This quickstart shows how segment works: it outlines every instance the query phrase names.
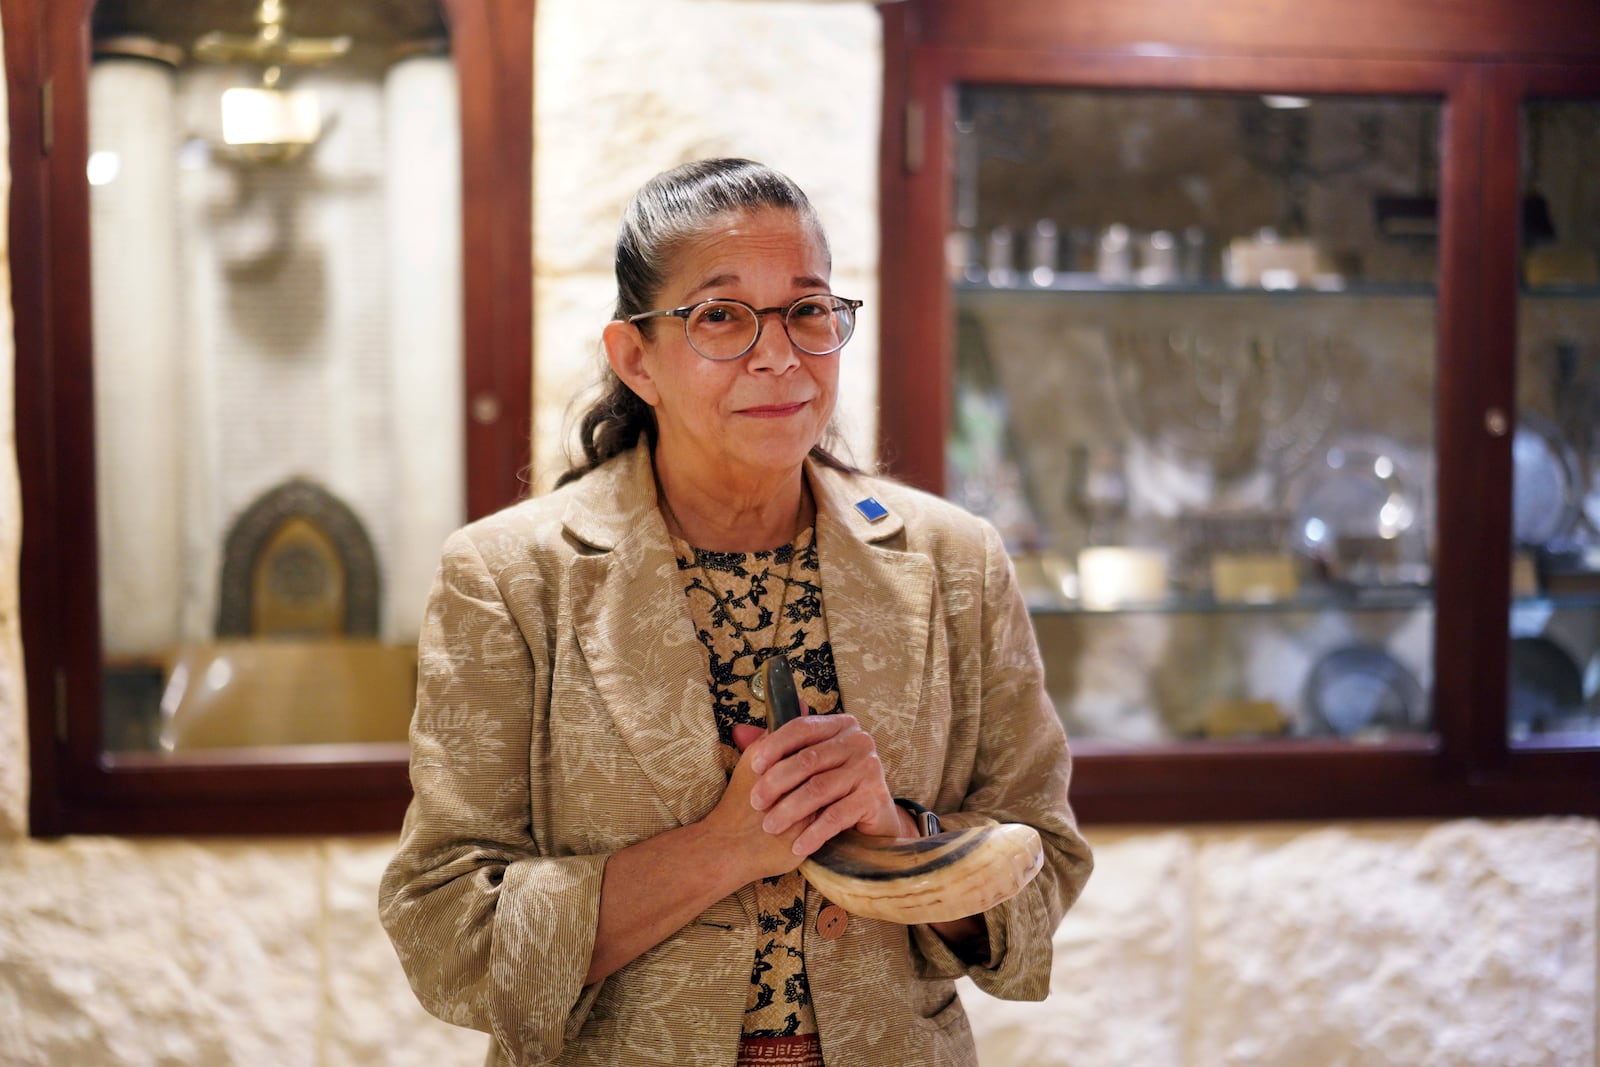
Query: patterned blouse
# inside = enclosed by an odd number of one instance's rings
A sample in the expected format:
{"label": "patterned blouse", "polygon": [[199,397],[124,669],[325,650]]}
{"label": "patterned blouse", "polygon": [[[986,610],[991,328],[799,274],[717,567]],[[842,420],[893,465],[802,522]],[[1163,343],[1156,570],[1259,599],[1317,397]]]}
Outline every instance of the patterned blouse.
{"label": "patterned blouse", "polygon": [[[766,727],[766,704],[754,699],[749,685],[768,649],[781,649],[793,663],[800,699],[818,714],[842,710],[823,611],[815,534],[813,526],[801,532],[792,544],[763,552],[735,553],[700,550],[674,537],[674,546],[698,635],[707,652],[716,723],[723,746],[724,765],[730,774],[740,755],[731,738],[735,724]],[[805,879],[796,871],[756,883],[758,921],[763,937],[755,953],[739,1063],[821,1065],[820,1049],[804,964]]]}

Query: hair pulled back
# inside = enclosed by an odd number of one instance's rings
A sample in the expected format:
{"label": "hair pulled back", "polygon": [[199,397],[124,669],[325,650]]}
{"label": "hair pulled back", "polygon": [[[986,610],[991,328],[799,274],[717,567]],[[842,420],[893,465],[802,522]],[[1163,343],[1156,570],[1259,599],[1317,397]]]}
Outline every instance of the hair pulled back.
{"label": "hair pulled back", "polygon": [[[706,233],[720,218],[733,213],[769,208],[792,210],[813,230],[830,265],[831,256],[820,220],[806,195],[791,179],[767,166],[746,159],[726,158],[691,161],[660,173],[639,189],[624,212],[615,248],[614,265],[618,295],[612,318],[618,321],[649,310],[664,286],[672,255],[687,242]],[[584,412],[579,423],[579,440],[584,456],[557,479],[557,487],[576,479],[635,446],[643,434],[653,448],[658,432],[653,410],[608,367],[604,368],[599,398]],[[816,459],[839,469],[854,470],[818,445],[811,450]]]}

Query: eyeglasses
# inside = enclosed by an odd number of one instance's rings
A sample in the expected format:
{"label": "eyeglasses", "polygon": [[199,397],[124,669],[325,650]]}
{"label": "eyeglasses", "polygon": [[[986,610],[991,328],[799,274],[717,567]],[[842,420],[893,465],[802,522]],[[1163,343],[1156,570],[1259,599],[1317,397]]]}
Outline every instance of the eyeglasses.
{"label": "eyeglasses", "polygon": [[826,295],[813,295],[799,298],[788,305],[758,309],[741,301],[726,299],[711,299],[685,307],[647,312],[631,316],[626,321],[633,324],[655,317],[675,317],[683,321],[687,340],[698,354],[713,361],[730,361],[742,357],[757,345],[763,326],[763,317],[772,313],[780,314],[785,332],[791,343],[803,353],[819,356],[838,352],[853,335],[857,310],[865,302]]}

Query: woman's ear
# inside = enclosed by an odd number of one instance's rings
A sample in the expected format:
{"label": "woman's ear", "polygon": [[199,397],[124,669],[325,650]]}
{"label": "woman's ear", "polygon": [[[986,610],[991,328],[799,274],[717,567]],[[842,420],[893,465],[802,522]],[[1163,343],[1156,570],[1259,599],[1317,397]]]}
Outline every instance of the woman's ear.
{"label": "woman's ear", "polygon": [[619,320],[613,320],[604,327],[602,339],[608,362],[618,378],[651,407],[658,407],[659,395],[645,361],[647,351],[642,333],[636,326]]}

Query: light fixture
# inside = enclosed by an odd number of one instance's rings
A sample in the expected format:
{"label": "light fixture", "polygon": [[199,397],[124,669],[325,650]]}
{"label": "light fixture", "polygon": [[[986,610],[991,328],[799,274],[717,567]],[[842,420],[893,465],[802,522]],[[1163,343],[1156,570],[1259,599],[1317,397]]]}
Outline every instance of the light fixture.
{"label": "light fixture", "polygon": [[319,66],[346,55],[351,47],[351,37],[297,38],[285,34],[287,11],[283,0],[262,0],[256,15],[258,31],[253,37],[212,31],[194,41],[193,58],[203,62],[234,64],[249,63],[264,65],[261,86],[227,88],[220,97],[224,148],[231,154],[250,162],[280,163],[293,160],[318,141],[325,130],[319,99],[312,90],[289,90],[279,86],[285,66]]}
{"label": "light fixture", "polygon": [[198,38],[193,45],[193,57],[199,61],[217,63],[255,63],[270,66],[318,66],[342,57],[349,52],[352,41],[348,35],[325,38],[308,38],[290,37],[285,32],[287,9],[282,0],[262,0],[256,14],[258,30],[254,37],[213,31]]}
{"label": "light fixture", "polygon": [[235,87],[224,90],[221,100],[223,139],[225,144],[258,157],[296,153],[318,141],[322,131],[320,105],[316,94],[308,90],[283,90],[272,87],[254,88]]}

